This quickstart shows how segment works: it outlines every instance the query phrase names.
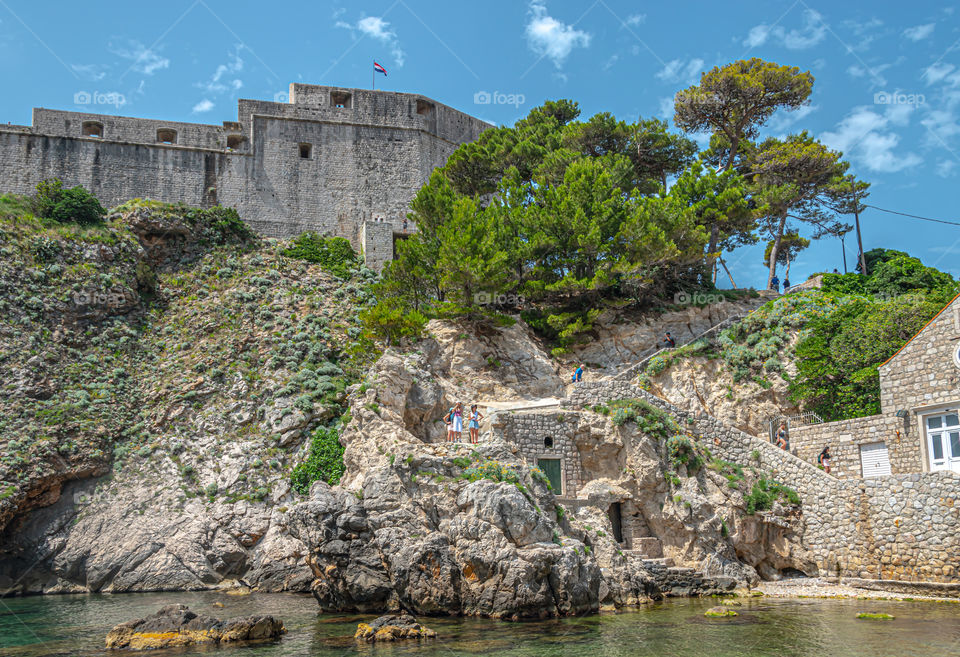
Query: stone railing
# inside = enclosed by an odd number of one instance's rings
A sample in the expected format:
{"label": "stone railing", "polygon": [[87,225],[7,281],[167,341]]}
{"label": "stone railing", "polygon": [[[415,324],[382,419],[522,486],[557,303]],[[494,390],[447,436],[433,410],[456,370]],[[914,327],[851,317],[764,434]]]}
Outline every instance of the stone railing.
{"label": "stone railing", "polygon": [[[675,348],[666,348],[654,347],[642,353],[639,360],[621,371],[611,376],[610,380],[628,381],[639,374],[653,358],[670,351]],[[744,318],[746,314],[738,314],[726,318],[710,328],[679,343],[677,348],[714,335]]]}

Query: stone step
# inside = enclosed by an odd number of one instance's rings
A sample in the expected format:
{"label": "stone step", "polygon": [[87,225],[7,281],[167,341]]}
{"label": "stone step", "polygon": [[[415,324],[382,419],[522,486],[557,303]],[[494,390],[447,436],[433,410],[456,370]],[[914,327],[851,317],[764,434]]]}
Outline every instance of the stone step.
{"label": "stone step", "polygon": [[632,546],[633,550],[645,558],[656,559],[663,557],[663,553],[661,541],[655,537],[634,537],[632,540]]}
{"label": "stone step", "polygon": [[652,559],[644,558],[643,563],[648,566],[671,569],[675,567],[675,563],[672,558],[666,557],[668,558],[656,558]]}

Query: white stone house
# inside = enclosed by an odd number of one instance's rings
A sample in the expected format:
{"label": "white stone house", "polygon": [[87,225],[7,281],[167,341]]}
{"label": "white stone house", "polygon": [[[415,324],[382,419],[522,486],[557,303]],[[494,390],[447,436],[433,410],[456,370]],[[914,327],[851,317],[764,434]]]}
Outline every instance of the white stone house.
{"label": "white stone house", "polygon": [[948,470],[960,472],[960,294],[952,300],[895,354],[880,366],[881,414],[833,422],[793,427],[790,431],[791,451],[813,464],[823,447],[829,445],[833,456],[833,473],[845,477],[871,477],[893,474]]}

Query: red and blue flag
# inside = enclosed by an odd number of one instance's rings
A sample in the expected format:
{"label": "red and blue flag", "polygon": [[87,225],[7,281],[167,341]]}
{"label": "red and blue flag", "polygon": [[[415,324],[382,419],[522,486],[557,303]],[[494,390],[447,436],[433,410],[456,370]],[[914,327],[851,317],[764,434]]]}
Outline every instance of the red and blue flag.
{"label": "red and blue flag", "polygon": [[381,65],[375,61],[373,62],[374,68],[374,70],[383,74],[386,76],[387,72],[385,68]]}

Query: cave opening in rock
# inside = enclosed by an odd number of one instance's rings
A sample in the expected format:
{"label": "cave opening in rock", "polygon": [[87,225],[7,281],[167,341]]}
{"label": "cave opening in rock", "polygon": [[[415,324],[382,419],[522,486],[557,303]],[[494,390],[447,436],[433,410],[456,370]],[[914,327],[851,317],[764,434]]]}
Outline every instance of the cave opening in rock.
{"label": "cave opening in rock", "polygon": [[614,539],[619,543],[623,543],[622,520],[621,502],[615,502],[610,505],[607,511],[608,516],[611,522],[613,535]]}

